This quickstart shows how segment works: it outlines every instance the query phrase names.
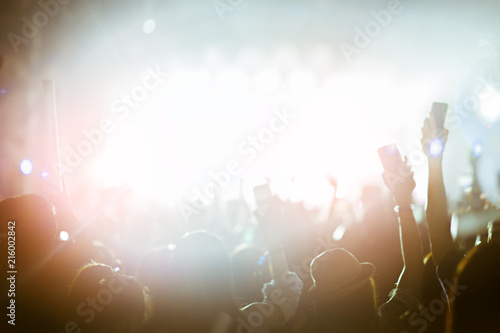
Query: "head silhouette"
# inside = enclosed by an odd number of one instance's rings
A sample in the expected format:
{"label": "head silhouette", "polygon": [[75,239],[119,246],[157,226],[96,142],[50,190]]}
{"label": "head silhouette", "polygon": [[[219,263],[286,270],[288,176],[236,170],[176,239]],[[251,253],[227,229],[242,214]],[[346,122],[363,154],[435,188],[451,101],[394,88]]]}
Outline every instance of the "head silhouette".
{"label": "head silhouette", "polygon": [[221,240],[210,233],[199,231],[187,235],[182,239],[174,250],[172,256],[172,284],[169,288],[169,298],[171,322],[170,328],[178,331],[203,332],[213,325],[218,313],[224,312],[232,316],[237,309],[232,293],[231,268],[228,254]]}

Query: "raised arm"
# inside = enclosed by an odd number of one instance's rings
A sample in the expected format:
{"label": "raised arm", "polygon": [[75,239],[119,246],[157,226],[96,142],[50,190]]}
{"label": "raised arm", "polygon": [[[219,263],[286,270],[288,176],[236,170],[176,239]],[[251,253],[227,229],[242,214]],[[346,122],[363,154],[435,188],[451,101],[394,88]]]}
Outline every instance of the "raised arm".
{"label": "raised arm", "polygon": [[404,265],[397,286],[397,290],[410,290],[417,295],[421,295],[422,285],[422,277],[424,268],[423,259],[423,253],[420,235],[412,210],[412,193],[416,185],[413,177],[413,173],[405,158],[404,164],[399,168],[400,172],[399,177],[395,179],[386,172],[383,175],[384,181],[392,193],[396,203],[398,212],[401,248]]}
{"label": "raised arm", "polygon": [[[281,209],[281,205],[277,198],[275,198],[268,210],[264,213],[257,211],[255,215],[259,222],[259,225],[268,248],[270,257],[272,281],[264,285],[263,291],[264,299],[262,302],[252,303],[241,310],[247,313],[256,311],[262,314],[265,322],[263,326],[267,329],[277,328],[285,323],[294,315],[301,295],[303,284],[296,274],[289,271],[287,263],[286,257],[283,251],[280,239],[280,229],[282,222]],[[259,329],[254,332],[261,332]]]}
{"label": "raised arm", "polygon": [[268,210],[264,213],[258,209],[255,213],[255,215],[259,223],[259,227],[261,231],[268,250],[271,264],[271,276],[274,281],[285,276],[289,271],[286,257],[283,251],[282,243],[281,242],[280,229],[282,222],[281,209],[281,205],[278,199],[274,198]]}
{"label": "raised arm", "polygon": [[458,249],[451,236],[450,227],[451,219],[448,214],[448,210],[446,194],[443,178],[442,167],[442,157],[448,134],[448,130],[444,129],[439,130],[435,128],[433,118],[425,118],[422,130],[422,147],[428,158],[429,173],[428,180],[428,196],[426,212],[433,259],[437,266],[446,254],[451,250]]}

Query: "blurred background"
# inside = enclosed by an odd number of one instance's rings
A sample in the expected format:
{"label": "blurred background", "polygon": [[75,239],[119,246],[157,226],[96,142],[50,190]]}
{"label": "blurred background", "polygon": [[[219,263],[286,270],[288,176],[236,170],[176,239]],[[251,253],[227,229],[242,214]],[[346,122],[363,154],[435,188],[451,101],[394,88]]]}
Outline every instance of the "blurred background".
{"label": "blurred background", "polygon": [[[498,1],[331,1],[279,0],[107,1],[3,0],[0,15],[0,193],[2,197],[60,187],[60,171],[79,217],[90,214],[97,192],[119,187],[131,189],[138,197],[155,200],[172,208],[197,196],[214,178],[225,184],[215,194],[222,199],[244,194],[266,177],[272,180],[273,191],[286,199],[308,202],[309,206],[320,206],[337,197],[360,197],[362,185],[381,185],[382,168],[375,150],[382,145],[397,143],[412,165],[417,179],[416,202],[426,201],[426,161],[420,147],[421,127],[434,101],[449,103],[445,126],[451,131],[444,156],[445,180],[450,201],[456,204],[473,182],[471,156],[477,157],[478,182],[489,200],[495,202],[499,199],[500,141],[500,26]],[[336,181],[335,195],[330,180]]]}

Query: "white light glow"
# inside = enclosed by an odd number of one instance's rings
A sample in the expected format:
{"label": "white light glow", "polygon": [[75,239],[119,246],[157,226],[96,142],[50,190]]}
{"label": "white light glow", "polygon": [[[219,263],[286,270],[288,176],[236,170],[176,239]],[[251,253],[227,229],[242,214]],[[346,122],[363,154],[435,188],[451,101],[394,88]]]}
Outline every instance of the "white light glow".
{"label": "white light glow", "polygon": [[68,232],[64,231],[61,231],[60,234],[60,240],[63,241],[67,241],[69,239],[69,235]]}
{"label": "white light glow", "polygon": [[246,75],[240,71],[236,70],[224,70],[217,73],[215,80],[218,88],[220,89],[233,91],[234,90],[239,90],[245,88],[248,82],[248,79]]}
{"label": "white light glow", "polygon": [[346,225],[342,224],[340,224],[335,230],[333,234],[333,239],[336,241],[340,241],[342,238],[346,230]]}
{"label": "white light glow", "polygon": [[497,121],[500,117],[500,95],[499,91],[491,87],[485,87],[480,95],[485,97],[480,99],[480,114],[481,118],[490,123]]}
{"label": "white light glow", "polygon": [[458,176],[458,184],[464,189],[471,186],[473,182],[473,178],[472,174],[464,173]]}
{"label": "white light glow", "polygon": [[21,161],[19,167],[21,172],[25,175],[29,175],[32,173],[33,169],[33,164],[30,160],[26,159],[25,159]]}
{"label": "white light glow", "polygon": [[320,206],[326,204],[331,201],[333,197],[334,191],[333,187],[331,186],[326,178],[318,177],[310,177],[299,177],[294,181],[291,189],[292,191],[290,197],[292,202],[297,202],[304,201],[308,206],[315,207]]}
{"label": "white light glow", "polygon": [[179,201],[188,184],[189,177],[184,169],[177,166],[172,156],[175,152],[167,150],[163,141],[156,141],[150,137],[151,126],[148,133],[148,122],[137,122],[133,124],[123,124],[121,129],[108,138],[103,152],[96,157],[88,169],[90,179],[105,187],[112,187],[116,186],[132,188],[137,197],[145,200],[156,198],[168,204],[173,204]]}
{"label": "white light glow", "polygon": [[315,78],[310,72],[304,71],[299,71],[292,73],[288,81],[288,85],[292,93],[297,94],[304,94],[308,95],[313,92],[317,89],[317,83]]}
{"label": "white light glow", "polygon": [[477,158],[482,154],[483,150],[483,145],[481,141],[478,141],[473,144],[472,152],[475,158]]}
{"label": "white light glow", "polygon": [[253,84],[254,88],[257,92],[266,94],[271,93],[277,90],[280,86],[282,82],[282,78],[276,71],[270,70],[265,70],[267,71],[262,71],[256,74],[253,78]]}
{"label": "white light glow", "polygon": [[346,197],[347,195],[348,188],[342,184],[339,184],[337,187],[336,193],[335,194],[336,198],[341,199]]}
{"label": "white light glow", "polygon": [[156,24],[154,20],[150,19],[148,20],[146,20],[143,25],[143,29],[144,33],[149,34],[153,32],[154,32],[155,28],[156,28]]}

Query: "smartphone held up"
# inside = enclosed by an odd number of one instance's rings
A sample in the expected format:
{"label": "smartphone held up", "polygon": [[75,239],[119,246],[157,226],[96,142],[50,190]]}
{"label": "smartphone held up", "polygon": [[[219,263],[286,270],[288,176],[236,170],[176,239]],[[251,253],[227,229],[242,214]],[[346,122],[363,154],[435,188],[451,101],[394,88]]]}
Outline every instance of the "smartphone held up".
{"label": "smartphone held up", "polygon": [[432,106],[431,113],[431,117],[433,118],[436,130],[437,129],[443,129],[447,110],[448,109],[448,105],[446,103],[434,102]]}
{"label": "smartphone held up", "polygon": [[271,204],[273,197],[272,193],[270,189],[269,184],[263,184],[257,186],[253,188],[255,200],[257,208],[257,211],[262,214],[265,214],[269,208]]}
{"label": "smartphone held up", "polygon": [[383,167],[386,172],[397,173],[403,161],[401,154],[396,144],[391,144],[379,148],[377,151],[378,154]]}

